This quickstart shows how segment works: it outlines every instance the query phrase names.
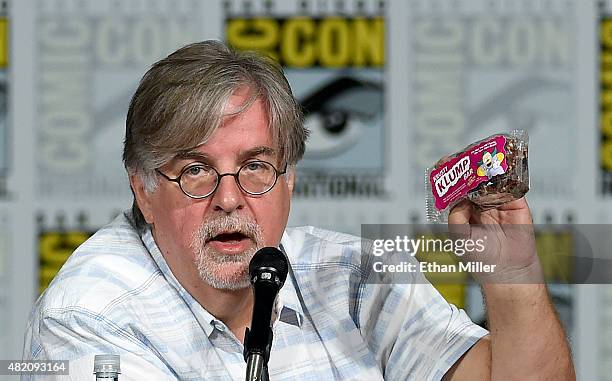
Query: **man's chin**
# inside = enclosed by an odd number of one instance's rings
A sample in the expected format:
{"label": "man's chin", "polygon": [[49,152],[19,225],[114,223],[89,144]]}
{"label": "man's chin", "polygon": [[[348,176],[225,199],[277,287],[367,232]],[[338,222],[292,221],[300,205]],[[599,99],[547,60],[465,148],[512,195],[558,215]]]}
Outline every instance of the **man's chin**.
{"label": "man's chin", "polygon": [[248,277],[244,277],[236,279],[234,278],[228,278],[217,277],[209,279],[203,279],[207,284],[212,287],[219,290],[231,290],[229,291],[237,290],[241,290],[250,287],[250,282]]}
{"label": "man's chin", "polygon": [[224,290],[237,290],[246,288],[250,286],[250,283],[248,273],[248,263],[236,262],[229,263],[217,264],[211,266],[206,266],[206,268],[198,267],[200,278],[207,284],[214,288]]}

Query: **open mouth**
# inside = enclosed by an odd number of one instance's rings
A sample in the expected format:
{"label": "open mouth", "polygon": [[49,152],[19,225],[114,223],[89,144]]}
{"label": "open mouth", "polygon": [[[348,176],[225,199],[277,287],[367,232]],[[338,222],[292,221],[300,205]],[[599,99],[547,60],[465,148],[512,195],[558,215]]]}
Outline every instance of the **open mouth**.
{"label": "open mouth", "polygon": [[229,243],[242,242],[240,241],[251,239],[248,236],[240,232],[224,232],[214,236],[208,240],[209,242],[213,241],[214,242]]}
{"label": "open mouth", "polygon": [[250,236],[244,233],[237,231],[233,231],[231,232],[222,232],[215,235],[206,241],[207,245],[208,245],[219,253],[223,253],[227,255],[241,254],[253,246],[254,242]]}
{"label": "open mouth", "polygon": [[229,231],[227,232],[222,232],[215,235],[206,241],[206,244],[218,251],[228,254],[237,254],[249,249],[254,243],[254,238],[247,234],[239,231]]}

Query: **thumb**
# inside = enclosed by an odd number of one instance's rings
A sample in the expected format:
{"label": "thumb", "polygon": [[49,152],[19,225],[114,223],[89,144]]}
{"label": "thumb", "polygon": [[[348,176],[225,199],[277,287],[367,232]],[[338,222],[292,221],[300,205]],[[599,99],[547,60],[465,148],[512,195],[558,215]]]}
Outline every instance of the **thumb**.
{"label": "thumb", "polygon": [[456,238],[469,237],[471,232],[470,220],[474,211],[473,209],[474,207],[471,201],[465,199],[452,208],[449,215],[448,220],[448,224],[449,232],[452,237]]}
{"label": "thumb", "polygon": [[448,220],[449,225],[465,224],[469,224],[470,219],[473,213],[473,205],[471,201],[465,199],[460,202],[455,206],[451,210],[449,215]]}

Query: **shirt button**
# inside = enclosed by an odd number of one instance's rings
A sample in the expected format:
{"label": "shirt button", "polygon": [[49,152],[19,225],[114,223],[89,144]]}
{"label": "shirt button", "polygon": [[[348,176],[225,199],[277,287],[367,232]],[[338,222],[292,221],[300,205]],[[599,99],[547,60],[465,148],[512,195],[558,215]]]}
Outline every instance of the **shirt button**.
{"label": "shirt button", "polygon": [[225,332],[225,327],[222,323],[215,321],[213,324],[215,328],[221,332]]}

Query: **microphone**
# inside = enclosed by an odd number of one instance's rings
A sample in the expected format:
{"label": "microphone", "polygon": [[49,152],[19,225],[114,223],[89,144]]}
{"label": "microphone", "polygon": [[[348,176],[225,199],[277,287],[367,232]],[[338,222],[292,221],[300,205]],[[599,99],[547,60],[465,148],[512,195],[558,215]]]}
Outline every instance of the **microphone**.
{"label": "microphone", "polygon": [[273,337],[271,325],[272,312],[277,294],[285,282],[288,272],[288,261],[284,253],[273,247],[266,247],[257,251],[251,260],[249,266],[249,273],[254,295],[253,312],[251,326],[245,330],[244,350],[243,355],[247,363],[246,380],[251,381],[267,380],[267,368]]}

